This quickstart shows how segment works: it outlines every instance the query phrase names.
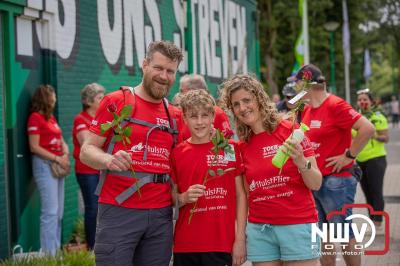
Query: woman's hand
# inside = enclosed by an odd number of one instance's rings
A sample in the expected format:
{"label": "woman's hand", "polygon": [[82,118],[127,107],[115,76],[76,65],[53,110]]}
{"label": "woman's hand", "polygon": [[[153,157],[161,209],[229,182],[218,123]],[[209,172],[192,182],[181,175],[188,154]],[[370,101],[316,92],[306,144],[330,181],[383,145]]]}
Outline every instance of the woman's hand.
{"label": "woman's hand", "polygon": [[61,156],[57,156],[56,162],[60,164],[62,167],[62,168],[66,169],[70,167],[70,163],[69,159],[68,154],[65,154]]}
{"label": "woman's hand", "polygon": [[303,167],[306,160],[304,156],[303,149],[299,142],[297,140],[291,139],[289,139],[285,141],[284,146],[284,150],[283,150],[287,155],[291,157],[296,166],[301,167]]}

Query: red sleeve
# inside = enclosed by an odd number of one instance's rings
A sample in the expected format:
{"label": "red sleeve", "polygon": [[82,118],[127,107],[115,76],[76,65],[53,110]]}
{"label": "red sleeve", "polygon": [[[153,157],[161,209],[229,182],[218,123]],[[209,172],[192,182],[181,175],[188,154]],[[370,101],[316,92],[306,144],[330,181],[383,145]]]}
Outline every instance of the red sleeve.
{"label": "red sleeve", "polygon": [[216,129],[220,129],[223,134],[224,134],[225,138],[230,138],[232,137],[234,133],[231,128],[229,120],[229,118],[226,114],[220,107],[216,106],[215,109],[215,115],[214,126]]}
{"label": "red sleeve", "polygon": [[78,114],[75,118],[74,120],[73,127],[73,134],[76,134],[80,132],[80,131],[89,130],[89,126],[88,126],[86,121],[85,120],[82,116],[83,115]]}
{"label": "red sleeve", "polygon": [[304,137],[304,138],[302,142],[301,143],[303,150],[304,156],[306,157],[310,157],[315,155],[314,152],[314,150],[309,139],[305,136]]}
{"label": "red sleeve", "polygon": [[346,129],[350,129],[359,118],[361,118],[361,114],[360,114],[352,108],[352,106],[342,99],[332,106],[334,108],[335,120],[334,124],[340,128]]}
{"label": "red sleeve", "polygon": [[31,113],[28,120],[27,127],[28,135],[36,135],[41,133],[40,128],[40,122],[41,116],[36,113]]}

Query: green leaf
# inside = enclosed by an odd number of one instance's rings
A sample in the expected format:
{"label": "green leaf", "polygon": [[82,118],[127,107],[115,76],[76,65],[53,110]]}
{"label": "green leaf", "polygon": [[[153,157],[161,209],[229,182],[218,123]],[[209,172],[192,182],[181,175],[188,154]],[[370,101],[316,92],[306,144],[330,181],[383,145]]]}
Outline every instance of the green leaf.
{"label": "green leaf", "polygon": [[132,112],[132,105],[125,105],[122,109],[120,115],[121,120],[127,118],[131,116]]}
{"label": "green leaf", "polygon": [[208,173],[211,177],[214,177],[216,174],[214,170],[210,169],[209,168]]}
{"label": "green leaf", "polygon": [[219,168],[217,170],[217,175],[220,176],[224,175],[224,173],[225,173],[223,169]]}
{"label": "green leaf", "polygon": [[119,117],[116,113],[111,113],[113,114],[113,118],[116,122],[119,118]]}
{"label": "green leaf", "polygon": [[221,140],[221,135],[219,130],[217,128],[215,136],[216,140],[216,143],[219,144]]}
{"label": "green leaf", "polygon": [[101,133],[102,135],[106,133],[112,126],[112,123],[108,122],[106,123],[101,124]]}
{"label": "green leaf", "polygon": [[132,127],[127,126],[127,128],[126,126],[123,130],[123,135],[127,137],[130,137],[132,132]]}
{"label": "green leaf", "polygon": [[118,142],[122,141],[122,137],[119,135],[115,135],[114,137],[114,141],[117,142]]}

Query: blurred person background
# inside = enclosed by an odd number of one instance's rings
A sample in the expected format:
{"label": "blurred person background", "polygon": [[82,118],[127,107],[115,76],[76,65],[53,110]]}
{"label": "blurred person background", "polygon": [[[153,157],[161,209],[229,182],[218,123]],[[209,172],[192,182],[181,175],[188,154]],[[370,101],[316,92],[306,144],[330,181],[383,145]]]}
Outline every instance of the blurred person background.
{"label": "blurred person background", "polygon": [[46,253],[54,257],[61,244],[61,230],[64,207],[64,178],[58,178],[53,175],[51,168],[51,162],[59,163],[64,168],[68,168],[70,164],[68,156],[69,152],[68,147],[62,136],[62,132],[56,119],[53,114],[56,102],[56,96],[54,88],[50,85],[40,85],[36,90],[32,98],[31,105],[31,112],[28,119],[27,128],[29,139],[29,145],[32,156],[32,168],[34,180],[38,188],[41,203],[40,222],[40,248]]}
{"label": "blurred person background", "polygon": [[[388,126],[387,119],[378,106],[375,105],[372,95],[369,89],[366,89],[357,91],[357,103],[360,113],[370,121],[375,126],[375,133],[355,159],[362,170],[362,177],[360,182],[362,190],[365,196],[367,203],[372,206],[375,211],[384,211],[384,206],[383,187],[384,177],[387,165],[386,156],[386,152],[384,144],[389,141]],[[383,233],[382,216],[378,215],[371,215],[370,217],[376,226],[377,233]],[[356,134],[353,130],[353,135],[357,135]]]}
{"label": "blurred person background", "polygon": [[73,126],[72,134],[74,147],[73,154],[75,161],[75,170],[77,181],[81,190],[85,208],[84,218],[85,232],[85,236],[88,249],[91,250],[94,248],[96,229],[96,223],[98,204],[98,197],[95,192],[99,179],[99,171],[84,164],[79,158],[80,151],[82,143],[87,139],[89,132],[89,128],[92,121],[102,99],[103,99],[105,91],[104,87],[96,83],[92,83],[85,86],[81,91],[82,111],[75,116]]}

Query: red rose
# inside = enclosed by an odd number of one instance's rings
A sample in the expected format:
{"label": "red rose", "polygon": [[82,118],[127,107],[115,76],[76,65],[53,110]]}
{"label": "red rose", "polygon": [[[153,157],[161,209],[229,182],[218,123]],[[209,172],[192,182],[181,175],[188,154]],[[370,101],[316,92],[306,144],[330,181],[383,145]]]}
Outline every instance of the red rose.
{"label": "red rose", "polygon": [[115,113],[117,111],[117,107],[115,103],[110,103],[107,107],[108,112],[113,113]]}
{"label": "red rose", "polygon": [[303,80],[310,81],[311,81],[312,77],[312,72],[308,70],[305,70],[303,73]]}

